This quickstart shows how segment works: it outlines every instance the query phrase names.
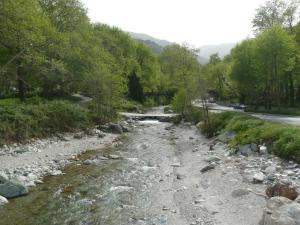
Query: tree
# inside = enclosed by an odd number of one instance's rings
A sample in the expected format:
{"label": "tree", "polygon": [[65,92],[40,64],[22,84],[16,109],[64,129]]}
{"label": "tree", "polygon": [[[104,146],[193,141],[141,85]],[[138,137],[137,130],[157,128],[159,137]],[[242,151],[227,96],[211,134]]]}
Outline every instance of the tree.
{"label": "tree", "polygon": [[263,83],[264,84],[263,80],[263,76],[259,75],[257,69],[257,58],[256,54],[257,50],[256,43],[254,39],[244,40],[241,44],[239,44],[232,50],[231,55],[232,65],[230,74],[230,78],[234,81],[235,86],[236,86],[238,91],[239,97],[241,103],[245,104],[245,103],[258,105],[261,91],[260,89]]}
{"label": "tree", "polygon": [[186,111],[191,105],[192,101],[198,94],[199,85],[198,84],[199,77],[201,76],[201,67],[197,59],[197,50],[188,47],[188,46],[172,45],[166,47],[160,57],[161,68],[163,73],[166,78],[166,83],[167,91],[174,93],[173,105],[183,116]]}
{"label": "tree", "polygon": [[280,108],[282,103],[286,102],[288,98],[294,98],[294,96],[289,96],[292,92],[289,91],[289,89],[294,89],[293,85],[288,83],[294,80],[293,73],[294,68],[295,68],[297,52],[297,46],[295,40],[285,29],[278,25],[276,25],[262,33],[257,37],[257,46],[258,66],[260,75],[264,77],[264,81],[265,85],[264,89],[265,101],[265,106],[270,109],[275,100],[277,106]]}
{"label": "tree", "polygon": [[298,20],[298,16],[299,0],[291,0],[287,1],[281,0],[269,0],[265,3],[266,4],[261,6],[256,10],[256,14],[252,22],[253,22],[253,27],[255,28],[256,32],[260,32],[272,27],[277,24],[279,25],[283,25],[291,29],[292,29],[295,24]]}
{"label": "tree", "polygon": [[39,63],[43,56],[42,48],[44,45],[46,38],[46,34],[49,29],[51,29],[51,25],[48,20],[44,17],[41,9],[37,1],[33,0],[0,0],[0,22],[0,36],[1,34],[0,45],[1,51],[5,51],[6,53],[4,57],[10,63],[3,66],[10,68],[1,69],[1,73],[10,72],[12,77],[16,77],[17,87],[20,99],[24,102],[26,91],[29,85],[26,81],[34,64]]}

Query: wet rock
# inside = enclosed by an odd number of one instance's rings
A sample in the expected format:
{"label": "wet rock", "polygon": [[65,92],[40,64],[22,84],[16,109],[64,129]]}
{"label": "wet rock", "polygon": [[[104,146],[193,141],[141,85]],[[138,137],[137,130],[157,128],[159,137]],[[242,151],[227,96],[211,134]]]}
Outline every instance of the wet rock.
{"label": "wet rock", "polygon": [[265,177],[265,176],[262,172],[258,172],[254,174],[253,179],[253,183],[262,183],[264,181]]}
{"label": "wet rock", "polygon": [[11,198],[20,196],[28,194],[28,191],[26,187],[22,185],[17,181],[16,182],[12,181],[10,181],[6,179],[5,178],[0,176],[0,195],[6,198]]}
{"label": "wet rock", "polygon": [[94,165],[99,163],[99,159],[90,159],[83,161],[83,165]]}
{"label": "wet rock", "polygon": [[231,195],[233,198],[237,198],[242,196],[247,195],[251,192],[250,191],[245,189],[239,189],[232,191]]}
{"label": "wet rock", "polygon": [[7,204],[8,202],[7,198],[4,197],[0,195],[0,206],[3,205]]}
{"label": "wet rock", "polygon": [[202,173],[207,172],[207,171],[215,169],[215,165],[213,164],[209,164],[207,165],[200,170]]}
{"label": "wet rock", "polygon": [[267,203],[266,209],[264,211],[262,221],[259,223],[262,225],[299,225],[300,223],[300,204],[296,202],[292,202],[292,201],[284,197],[274,197],[270,199],[269,199]]}
{"label": "wet rock", "polygon": [[298,196],[298,192],[297,191],[294,187],[290,187],[289,185],[280,183],[277,183],[273,185],[268,187],[266,190],[266,195],[271,198],[271,197],[280,196],[287,198],[291,200],[295,200]]}

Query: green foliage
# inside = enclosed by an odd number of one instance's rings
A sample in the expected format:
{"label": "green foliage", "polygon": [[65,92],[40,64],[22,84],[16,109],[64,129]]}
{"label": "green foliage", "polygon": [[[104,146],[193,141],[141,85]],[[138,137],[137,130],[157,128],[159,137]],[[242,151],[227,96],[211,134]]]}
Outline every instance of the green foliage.
{"label": "green foliage", "polygon": [[226,113],[210,114],[210,120],[208,125],[203,124],[201,129],[207,136],[211,137],[222,132],[228,131],[235,132],[236,134],[235,138],[230,141],[229,145],[232,147],[239,145],[254,143],[262,144],[267,143],[269,149],[272,149],[273,153],[281,157],[289,159],[294,159],[300,162],[300,128],[290,125],[286,125],[267,122],[264,121],[246,114],[227,112]]}
{"label": "green foliage", "polygon": [[23,141],[29,138],[46,137],[58,132],[68,132],[85,128],[91,125],[91,122],[88,110],[77,105],[64,101],[53,101],[46,103],[31,104],[13,103],[12,101],[8,104],[1,101],[0,114],[0,143],[4,143],[12,141]]}
{"label": "green foliage", "polygon": [[200,128],[201,128],[202,132],[209,138],[213,137],[214,136],[225,128],[229,120],[233,118],[235,115],[235,113],[225,112],[226,113],[209,114],[209,122],[207,123],[203,123]]}

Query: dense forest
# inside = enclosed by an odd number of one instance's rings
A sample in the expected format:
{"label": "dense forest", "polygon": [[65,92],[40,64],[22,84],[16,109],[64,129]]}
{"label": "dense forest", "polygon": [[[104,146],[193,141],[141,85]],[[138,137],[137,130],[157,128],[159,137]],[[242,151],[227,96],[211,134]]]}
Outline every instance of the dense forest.
{"label": "dense forest", "polygon": [[[80,0],[0,0],[0,94],[1,118],[0,132],[4,139],[20,139],[60,131],[68,131],[86,125],[106,122],[115,119],[119,110],[135,110],[137,104],[149,106],[157,104],[172,104],[174,110],[183,115],[190,110],[193,100],[199,98],[204,100],[211,98],[224,102],[238,102],[259,108],[261,106],[270,109],[275,106],[279,109],[284,106],[295,107],[300,103],[300,69],[299,65],[300,27],[298,20],[298,3],[294,1],[270,0],[258,8],[253,23],[256,37],[242,41],[232,50],[231,54],[222,59],[216,54],[211,56],[208,64],[201,65],[198,60],[198,50],[186,45],[172,44],[156,51],[149,43],[132,39],[129,34],[117,28],[103,24],[90,22],[86,10]],[[86,105],[74,104],[74,94],[80,94],[92,100]]]}
{"label": "dense forest", "polygon": [[[10,140],[20,139],[38,136],[60,131],[67,131],[91,124],[107,122],[116,118],[118,111],[135,109],[136,102],[142,105],[150,105],[169,103],[176,94],[180,92],[179,98],[184,98],[185,104],[193,98],[195,91],[186,93],[187,87],[196,89],[193,81],[198,77],[200,68],[195,51],[185,46],[173,45],[166,48],[159,56],[148,46],[143,43],[133,39],[126,33],[117,28],[98,23],[90,23],[86,10],[80,0],[0,0],[0,87],[1,123],[0,127],[1,139]],[[92,101],[86,105],[74,104],[74,93],[89,97]]]}
{"label": "dense forest", "polygon": [[211,56],[210,62],[205,69],[208,79],[211,85],[211,94],[221,101],[238,101],[245,104],[250,105],[257,109],[261,106],[269,110],[273,107],[279,110],[283,108],[297,106],[300,102],[300,71],[299,64],[300,42],[299,3],[296,1],[292,1],[270,0],[256,10],[256,14],[253,20],[253,27],[255,31],[255,37],[243,41],[234,48],[229,55],[222,60],[216,55]]}

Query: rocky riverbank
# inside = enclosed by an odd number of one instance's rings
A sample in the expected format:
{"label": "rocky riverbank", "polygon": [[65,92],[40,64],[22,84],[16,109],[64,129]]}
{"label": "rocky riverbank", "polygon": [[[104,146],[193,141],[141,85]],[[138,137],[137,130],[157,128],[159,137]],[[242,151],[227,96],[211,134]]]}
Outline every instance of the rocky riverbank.
{"label": "rocky riverbank", "polygon": [[65,134],[46,139],[32,140],[26,144],[18,144],[16,143],[9,146],[6,145],[0,148],[0,205],[8,203],[8,199],[28,194],[28,188],[35,186],[44,182],[42,177],[49,176],[63,175],[62,169],[72,161],[76,161],[78,156],[88,150],[101,149],[113,145],[121,144],[118,138],[123,132],[128,132],[134,125],[129,125],[130,119],[128,123],[124,121],[119,124],[109,124],[83,132]]}
{"label": "rocky riverbank", "polygon": [[[214,225],[257,225],[260,221],[261,225],[299,225],[299,199],[298,195],[300,187],[300,166],[292,161],[286,161],[268,153],[265,146],[243,145],[235,151],[230,150],[224,143],[224,135],[208,140],[190,123],[182,123],[177,126],[171,124],[152,121],[138,122],[129,120],[120,124],[109,124],[84,133],[70,134],[44,140],[36,140],[26,145],[12,146],[1,149],[0,168],[3,180],[0,180],[0,185],[14,186],[14,194],[18,195],[27,194],[27,188],[41,183],[29,196],[12,200],[0,214],[8,221],[11,210],[22,211],[15,219],[21,221],[28,217],[32,223],[23,222],[20,224],[41,224],[37,221],[51,220],[52,215],[59,215],[55,224],[67,224],[74,212],[80,216],[83,212],[84,217],[75,217],[76,221],[92,221],[95,217],[103,224],[131,224]],[[25,210],[28,205],[39,208],[46,199],[50,201],[43,213],[33,212]],[[85,157],[78,157],[84,150],[99,149],[111,145],[116,147],[108,151],[93,151]],[[119,138],[121,132],[134,130],[127,135],[128,140],[122,144]],[[43,175],[62,175],[48,179],[43,185]],[[8,199],[0,197],[0,204],[6,204]],[[72,209],[62,209],[61,205],[66,205]],[[67,171],[61,169],[70,163]],[[116,213],[122,217],[115,217]],[[113,222],[106,222],[113,218]],[[89,205],[80,205],[84,202]]]}

